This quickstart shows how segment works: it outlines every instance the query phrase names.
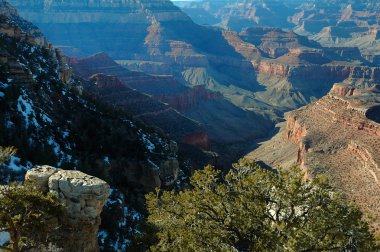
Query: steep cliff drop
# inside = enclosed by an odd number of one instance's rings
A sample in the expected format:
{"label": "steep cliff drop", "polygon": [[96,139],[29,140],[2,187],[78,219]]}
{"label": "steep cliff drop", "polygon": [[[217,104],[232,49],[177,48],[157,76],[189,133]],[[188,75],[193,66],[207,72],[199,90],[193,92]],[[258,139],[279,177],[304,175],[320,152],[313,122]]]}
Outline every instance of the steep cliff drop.
{"label": "steep cliff drop", "polygon": [[63,170],[49,166],[38,166],[26,172],[26,180],[34,180],[38,185],[40,190],[46,192],[50,192],[56,195],[65,208],[62,224],[63,224],[59,237],[59,242],[58,247],[62,248],[64,252],[80,251],[87,252],[93,252],[100,251],[98,243],[97,233],[99,229],[100,221],[100,214],[105,203],[110,193],[110,187],[105,181],[78,171],[70,170]]}

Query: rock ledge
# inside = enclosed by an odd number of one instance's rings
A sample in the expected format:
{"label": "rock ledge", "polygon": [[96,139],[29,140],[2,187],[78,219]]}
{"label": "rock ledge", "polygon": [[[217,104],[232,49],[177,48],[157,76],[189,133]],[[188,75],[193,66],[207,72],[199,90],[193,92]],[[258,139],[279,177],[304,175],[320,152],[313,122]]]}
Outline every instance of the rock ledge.
{"label": "rock ledge", "polygon": [[105,203],[109,195],[110,187],[106,182],[98,178],[91,176],[79,171],[71,170],[63,170],[49,166],[37,166],[27,172],[25,180],[34,180],[41,191],[55,193],[65,207],[65,213],[62,230],[60,234],[60,241],[57,245],[63,248],[64,251],[79,251],[90,252],[99,251],[97,234],[100,223],[100,214]]}

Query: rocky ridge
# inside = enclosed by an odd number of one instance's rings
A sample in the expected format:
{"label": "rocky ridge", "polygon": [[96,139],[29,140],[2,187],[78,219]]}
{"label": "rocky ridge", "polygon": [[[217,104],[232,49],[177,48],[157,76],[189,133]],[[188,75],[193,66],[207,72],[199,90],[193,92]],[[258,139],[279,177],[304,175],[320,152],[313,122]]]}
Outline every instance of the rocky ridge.
{"label": "rocky ridge", "polygon": [[361,55],[359,50],[350,48],[327,48],[320,45],[290,31],[286,32],[275,28],[258,27],[254,28],[250,28],[240,34],[230,31],[223,32],[227,40],[235,49],[238,52],[251,62],[255,69],[257,74],[257,81],[266,88],[264,91],[260,91],[253,93],[256,100],[274,106],[283,111],[296,108],[319,98],[328,93],[334,83],[352,79],[358,79],[379,83],[379,68],[369,63]]}
{"label": "rocky ridge", "polygon": [[[125,109],[135,116],[161,128],[166,133],[181,144],[193,145],[204,150],[222,151],[227,154],[229,151],[217,149],[224,143],[244,143],[265,133],[264,127],[271,127],[271,122],[263,116],[242,109],[232,104],[219,92],[210,91],[203,85],[197,85],[193,87],[186,87],[172,77],[174,76],[150,75],[141,72],[131,71],[117,64],[105,54],[101,53],[82,59],[71,59],[70,63],[73,67],[75,73],[83,77],[92,79],[97,85],[88,86],[93,93],[100,93],[103,98],[109,102],[125,106]],[[135,91],[139,91],[149,95],[150,104],[157,104],[153,106],[147,106],[142,100],[137,106],[133,105],[141,96]],[[114,88],[109,88],[99,88],[100,83],[106,83],[107,79],[114,83]],[[128,95],[126,91],[135,95]]]}
{"label": "rocky ridge", "polygon": [[63,225],[60,229],[59,240],[57,246],[65,251],[78,251],[91,252],[100,251],[99,248],[97,235],[100,223],[100,214],[107,199],[110,193],[110,187],[106,182],[97,178],[83,173],[79,171],[62,170],[49,166],[39,166],[27,171],[25,179],[35,181],[42,192],[49,192],[55,194],[64,206],[65,210],[62,221]]}
{"label": "rocky ridge", "polygon": [[[33,25],[18,16],[16,10],[4,1],[0,1],[0,28],[0,107],[0,146],[15,146],[19,151],[1,169],[0,179],[5,183],[16,179],[23,179],[25,172],[36,164],[43,163],[65,169],[76,169],[101,178],[109,182],[112,188],[118,191],[118,197],[123,199],[113,204],[128,214],[134,209],[143,209],[143,195],[158,186],[173,184],[179,175],[180,169],[176,144],[165,136],[130,116],[124,111],[96,100],[83,91],[83,84],[74,76],[62,53],[46,41],[41,32]],[[105,227],[102,223],[102,232],[110,235],[101,239],[101,247],[122,246],[130,235],[132,222],[121,225],[126,231],[119,234],[117,226]],[[102,213],[104,221],[108,221],[109,207]],[[117,217],[116,222],[124,223],[125,215]]]}
{"label": "rocky ridge", "polygon": [[[39,0],[33,8],[22,1],[11,1],[19,8],[22,15],[37,24],[51,40],[71,56],[79,57],[88,56],[103,51],[130,69],[143,71],[149,74],[173,75],[183,83],[191,86],[198,85],[204,85],[213,91],[219,91],[230,101],[239,106],[230,95],[226,95],[226,91],[231,87],[253,90],[258,88],[254,71],[251,64],[243,59],[224,39],[220,30],[197,25],[170,1],[124,1],[119,4],[111,4],[111,1],[102,1],[106,7],[90,5],[86,7],[86,15],[92,16],[85,23],[77,22],[75,18],[69,15],[76,7],[76,1],[53,1],[53,5],[60,6],[65,10],[59,13],[54,9],[44,9],[43,1]],[[124,22],[118,22],[113,19],[115,14],[121,15],[128,20]],[[69,14],[64,18],[59,17],[65,13]],[[99,21],[95,16],[100,16],[103,21]],[[52,18],[46,22],[47,17]],[[57,30],[63,31],[57,34]]]}
{"label": "rocky ridge", "polygon": [[379,182],[380,126],[378,118],[372,115],[379,115],[379,85],[351,83],[336,83],[328,95],[305,107],[286,114],[286,123],[281,126],[280,131],[274,138],[262,144],[259,148],[247,156],[251,158],[260,160],[273,167],[280,165],[287,167],[298,164],[305,170],[307,176],[313,177],[318,174],[325,174],[329,177],[332,184],[367,214],[375,232],[379,232],[380,218],[378,211],[379,194],[380,188]]}
{"label": "rocky ridge", "polygon": [[299,1],[301,0],[282,2],[284,1],[248,1],[241,3],[227,0],[215,2],[205,0],[203,1],[194,1],[181,9],[200,24],[205,24],[224,27],[233,30],[237,32],[241,32],[250,27],[265,26],[270,26],[288,30],[293,29],[296,33],[308,36],[311,39],[318,42],[327,47],[336,47],[359,48],[363,56],[371,62],[378,63],[379,59],[379,41],[377,36],[379,28],[379,17],[378,12],[380,7],[377,1],[373,0],[357,1],[331,1],[327,0],[317,1],[313,0]]}

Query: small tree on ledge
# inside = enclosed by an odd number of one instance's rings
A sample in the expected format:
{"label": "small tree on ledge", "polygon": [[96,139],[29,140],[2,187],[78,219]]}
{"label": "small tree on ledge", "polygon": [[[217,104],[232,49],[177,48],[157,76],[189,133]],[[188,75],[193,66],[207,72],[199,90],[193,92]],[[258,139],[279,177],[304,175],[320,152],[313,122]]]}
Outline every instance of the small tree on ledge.
{"label": "small tree on ledge", "polygon": [[[32,181],[27,181],[22,186],[15,183],[4,186],[0,186],[0,232],[5,232],[9,233],[10,239],[9,243],[5,246],[0,246],[0,250],[11,251],[16,252],[21,251],[26,248],[37,248],[48,245],[51,241],[55,230],[59,227],[58,218],[62,211],[62,206],[54,195],[49,193],[45,194],[38,190]],[[0,165],[10,157],[15,154],[14,148],[0,148]]]}

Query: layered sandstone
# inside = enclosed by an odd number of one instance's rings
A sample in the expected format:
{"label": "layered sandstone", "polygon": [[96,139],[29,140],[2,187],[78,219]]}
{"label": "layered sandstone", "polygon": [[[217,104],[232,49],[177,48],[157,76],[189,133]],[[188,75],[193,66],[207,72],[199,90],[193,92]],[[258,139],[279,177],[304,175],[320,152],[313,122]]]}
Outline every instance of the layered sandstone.
{"label": "layered sandstone", "polygon": [[249,157],[261,160],[272,166],[281,165],[286,167],[297,164],[303,168],[308,176],[312,177],[318,174],[327,174],[333,185],[369,216],[372,216],[371,223],[376,232],[380,232],[380,215],[378,211],[380,199],[379,169],[380,163],[380,125],[374,115],[379,115],[379,107],[380,99],[378,86],[370,84],[366,87],[345,83],[335,84],[329,94],[312,104],[289,113],[286,116],[287,123],[282,125],[280,132],[272,139],[262,144],[258,149],[251,153]]}
{"label": "layered sandstone", "polygon": [[100,214],[110,192],[110,187],[106,182],[97,178],[90,176],[79,171],[67,170],[63,170],[48,166],[38,166],[28,171],[26,175],[26,180],[31,180],[35,181],[43,192],[50,192],[56,195],[65,208],[64,216],[62,216],[62,225],[59,235],[59,241],[57,245],[65,251],[75,251],[94,252],[99,250],[97,235],[100,223]]}
{"label": "layered sandstone", "polygon": [[[191,5],[186,6],[182,8],[188,15],[201,24],[219,25],[234,31],[239,32],[259,26],[269,26],[287,30],[293,29],[296,33],[304,35],[314,40],[327,47],[350,48],[359,48],[361,54],[366,55],[366,59],[377,64],[380,53],[380,44],[378,32],[379,28],[379,12],[380,6],[377,0],[356,1],[356,2],[347,0],[337,1],[324,0],[318,1],[287,1],[275,0],[251,1],[239,3],[233,1],[225,0],[216,2],[210,1],[193,2]],[[286,49],[280,47],[270,51],[270,54],[286,53]],[[284,42],[287,43],[291,41],[288,36]],[[256,29],[255,34],[260,36],[260,32]]]}
{"label": "layered sandstone", "polygon": [[[34,48],[31,50],[36,50],[37,48],[41,48],[53,58],[53,63],[58,65],[58,69],[61,79],[67,84],[71,79],[72,73],[61,51],[51,46],[38,28],[32,24],[25,21],[20,18],[16,9],[6,2],[2,0],[0,3],[0,19],[3,19],[0,23],[0,35],[5,39],[11,39],[16,40],[22,43],[27,43],[29,47]],[[33,74],[25,69],[25,65],[30,62],[20,61],[17,58],[7,53],[6,54],[6,49],[0,49],[0,65],[7,69],[15,83],[23,85],[34,82]]]}

